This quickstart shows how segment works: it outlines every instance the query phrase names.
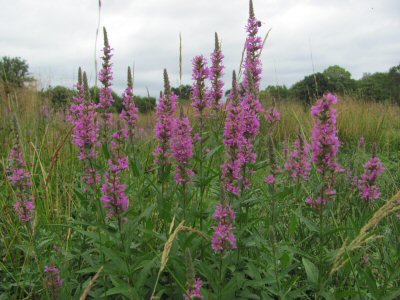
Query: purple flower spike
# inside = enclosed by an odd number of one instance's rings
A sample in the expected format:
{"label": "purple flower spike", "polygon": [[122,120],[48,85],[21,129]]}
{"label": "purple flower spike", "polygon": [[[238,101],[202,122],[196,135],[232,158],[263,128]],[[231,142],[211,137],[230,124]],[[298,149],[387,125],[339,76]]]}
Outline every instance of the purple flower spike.
{"label": "purple flower spike", "polygon": [[14,190],[17,199],[14,205],[14,208],[18,214],[19,220],[26,222],[30,222],[34,217],[35,206],[34,202],[34,198],[32,194],[31,189],[32,184],[29,172],[27,170],[26,161],[25,163],[20,145],[16,144],[11,150],[8,159],[7,177],[11,184]]}
{"label": "purple flower spike", "polygon": [[190,160],[193,156],[193,141],[191,133],[192,129],[188,117],[183,114],[182,110],[180,117],[175,120],[173,128],[173,132],[171,140],[171,147],[173,155],[177,162],[175,180],[177,184],[183,185],[191,181],[192,176],[194,175],[193,171],[189,168]]}
{"label": "purple flower spike", "polygon": [[214,235],[212,241],[212,249],[217,252],[221,252],[223,256],[227,250],[237,249],[236,240],[233,231],[234,228],[232,224],[235,219],[235,213],[231,206],[224,204],[219,204],[214,214],[214,219],[218,221],[218,225],[214,227]]}

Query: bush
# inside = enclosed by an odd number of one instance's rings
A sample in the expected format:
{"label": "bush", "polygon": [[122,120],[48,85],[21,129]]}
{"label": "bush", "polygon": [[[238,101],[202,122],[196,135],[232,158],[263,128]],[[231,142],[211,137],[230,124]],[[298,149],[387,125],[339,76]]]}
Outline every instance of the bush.
{"label": "bush", "polygon": [[172,87],[171,90],[174,94],[178,96],[180,100],[190,100],[191,96],[192,88],[192,86],[188,85],[181,85],[178,87]]}
{"label": "bush", "polygon": [[50,100],[52,104],[55,108],[66,108],[66,107],[71,100],[71,99],[76,93],[75,91],[66,87],[62,86],[57,86],[53,88],[51,87],[45,92],[45,96],[47,96]]}
{"label": "bush", "polygon": [[134,101],[138,108],[140,113],[146,113],[152,111],[154,111],[156,106],[156,99],[153,97],[145,97],[135,96],[134,99]]}

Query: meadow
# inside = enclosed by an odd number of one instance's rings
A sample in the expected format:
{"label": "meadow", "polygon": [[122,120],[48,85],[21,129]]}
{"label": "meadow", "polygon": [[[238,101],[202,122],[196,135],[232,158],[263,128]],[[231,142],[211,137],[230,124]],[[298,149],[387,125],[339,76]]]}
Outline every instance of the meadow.
{"label": "meadow", "polygon": [[[265,96],[260,87],[260,57],[263,41],[258,32],[259,25],[251,5],[242,70],[229,86],[224,86],[221,76],[231,77],[230,71],[223,68],[223,54],[217,39],[208,68],[205,56],[193,58],[193,93],[190,101],[179,101],[171,91],[167,70],[164,71],[164,90],[158,101],[156,112],[138,113],[133,101],[134,90],[129,69],[122,114],[115,113],[112,106],[112,55],[105,28],[101,69],[99,73],[100,103],[94,103],[88,87],[85,73],[80,70],[75,94],[66,109],[55,109],[36,89],[23,88],[1,95],[0,112],[0,208],[0,299],[399,299],[400,293],[400,107],[392,104],[363,101],[347,95],[321,94],[310,107],[288,100],[275,101]],[[226,103],[222,101],[223,90],[231,90]]]}

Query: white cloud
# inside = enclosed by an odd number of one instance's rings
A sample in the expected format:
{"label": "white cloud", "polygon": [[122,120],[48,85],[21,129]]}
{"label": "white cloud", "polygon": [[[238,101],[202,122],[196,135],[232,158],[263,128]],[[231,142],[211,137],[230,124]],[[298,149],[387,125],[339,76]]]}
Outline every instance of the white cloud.
{"label": "white cloud", "polygon": [[[300,1],[254,0],[256,16],[263,21],[262,34],[272,27],[262,58],[264,67],[262,86],[277,83],[290,85],[311,73],[314,65],[316,71],[321,71],[330,65],[338,64],[346,68],[358,79],[364,72],[384,71],[399,62],[400,44],[400,3],[396,0],[352,0],[326,1],[306,0]],[[126,67],[135,63],[136,92],[145,95],[147,86],[154,97],[162,87],[162,70],[165,66],[169,71],[172,84],[178,84],[179,32],[183,33],[183,83],[191,85],[191,59],[198,54],[210,55],[214,44],[214,31],[218,32],[222,41],[226,68],[226,83],[230,82],[229,76],[232,70],[238,68],[245,35],[244,29],[248,12],[248,2],[227,0],[171,0],[167,1],[155,0],[120,0],[112,1],[102,0],[101,23],[107,27],[110,42],[115,51],[113,58],[116,90],[121,91],[125,83]],[[76,78],[74,74],[80,65],[87,70],[90,78],[94,81],[94,41],[98,15],[97,0],[14,0],[2,2],[0,14],[0,55],[21,56],[27,60],[32,70],[44,83],[72,85]],[[97,55],[101,55],[100,49],[102,38],[100,34]]]}

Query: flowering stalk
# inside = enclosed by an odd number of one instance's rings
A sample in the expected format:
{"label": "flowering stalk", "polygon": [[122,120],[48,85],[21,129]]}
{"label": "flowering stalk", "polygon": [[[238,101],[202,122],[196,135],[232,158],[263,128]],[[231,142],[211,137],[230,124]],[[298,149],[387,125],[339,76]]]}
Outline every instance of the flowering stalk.
{"label": "flowering stalk", "polygon": [[123,94],[123,107],[120,116],[122,120],[124,120],[125,125],[123,131],[124,136],[132,141],[133,136],[135,128],[137,124],[138,114],[138,109],[135,104],[133,100],[133,88],[132,75],[130,67],[128,67],[127,78],[128,83],[126,88]]}
{"label": "flowering stalk", "polygon": [[112,52],[113,49],[110,47],[107,34],[105,27],[103,27],[104,39],[104,43],[102,61],[102,68],[99,73],[99,79],[102,85],[99,92],[99,102],[98,106],[101,111],[102,122],[101,127],[101,133],[102,142],[108,145],[109,141],[109,129],[112,125],[112,112],[110,111],[114,101],[112,94],[112,83],[113,75],[111,59],[113,55]]}
{"label": "flowering stalk", "polygon": [[315,164],[318,172],[321,174],[324,185],[320,192],[320,196],[316,199],[308,198],[305,203],[321,208],[326,205],[331,198],[336,192],[333,187],[336,174],[343,171],[337,161],[337,157],[339,149],[340,143],[337,132],[336,123],[337,119],[336,110],[331,107],[337,103],[337,97],[334,95],[329,93],[323,95],[323,98],[317,101],[316,105],[312,106],[312,113],[315,123],[312,133],[312,160]]}
{"label": "flowering stalk", "polygon": [[382,174],[385,169],[383,164],[377,156],[376,149],[376,144],[374,144],[372,157],[364,166],[364,173],[358,181],[358,187],[360,191],[360,195],[363,199],[367,201],[371,201],[379,199],[381,194],[379,188],[376,184],[377,178]]}
{"label": "flowering stalk", "polygon": [[295,142],[293,151],[290,153],[285,165],[286,170],[288,171],[291,177],[298,185],[300,182],[301,178],[306,181],[308,180],[310,175],[311,167],[309,156],[309,151],[310,145],[304,142],[303,137],[299,131],[298,137]]}
{"label": "flowering stalk", "polygon": [[174,119],[176,108],[177,96],[171,92],[171,89],[169,81],[168,74],[166,69],[164,69],[164,94],[160,94],[160,97],[156,112],[157,120],[155,128],[156,136],[158,141],[158,145],[154,152],[154,163],[158,165],[159,171],[159,178],[163,183],[165,180],[165,168],[171,164],[171,156],[170,141],[172,134]]}
{"label": "flowering stalk", "polygon": [[216,252],[220,252],[224,256],[227,251],[232,250],[237,248],[236,241],[233,231],[234,228],[232,224],[235,219],[235,213],[233,209],[230,205],[223,203],[218,204],[216,210],[214,214],[214,219],[219,222],[214,228],[214,233],[212,241],[212,249]]}
{"label": "flowering stalk", "polygon": [[276,125],[280,120],[281,116],[279,111],[277,110],[275,106],[274,107],[267,109],[265,114],[265,118],[267,122],[269,125],[269,132],[272,132]]}
{"label": "flowering stalk", "polygon": [[217,33],[215,33],[215,48],[213,53],[211,53],[211,59],[212,65],[210,68],[209,77],[211,81],[211,88],[209,91],[208,98],[210,102],[210,105],[216,114],[220,111],[221,107],[221,100],[223,95],[223,91],[224,83],[222,79],[224,67],[222,63],[224,56],[220,48],[220,46]]}
{"label": "flowering stalk", "polygon": [[31,191],[32,183],[29,172],[28,172],[26,163],[23,157],[22,150],[17,137],[17,141],[11,150],[8,159],[7,177],[11,184],[15,193],[17,199],[14,205],[14,208],[18,214],[19,220],[30,223],[34,217],[35,209],[34,198]]}
{"label": "flowering stalk", "polygon": [[189,168],[190,160],[193,156],[193,142],[191,133],[192,129],[188,117],[184,115],[182,108],[181,110],[180,117],[175,120],[171,141],[171,145],[172,151],[174,157],[177,162],[175,179],[177,184],[183,185],[191,181],[191,177],[194,175],[192,170]]}
{"label": "flowering stalk", "polygon": [[244,183],[245,187],[250,187],[250,182],[248,178],[246,178],[246,172],[251,170],[246,170],[249,164],[255,163],[257,154],[254,151],[254,143],[260,128],[259,114],[262,110],[261,104],[259,100],[259,88],[262,70],[260,56],[262,48],[262,39],[258,35],[258,29],[261,25],[261,22],[255,18],[252,1],[250,0],[249,17],[248,22],[246,26],[247,36],[245,44],[246,52],[246,57],[243,65],[244,71],[244,78],[243,82],[244,92],[244,96],[242,100],[242,105],[244,110],[245,130],[244,134],[246,142],[243,148],[243,155],[245,159],[245,164],[243,165]]}
{"label": "flowering stalk", "polygon": [[85,72],[83,72],[83,81],[79,80],[76,86],[78,91],[77,95],[73,97],[73,103],[71,104],[68,119],[74,126],[72,134],[72,141],[79,149],[79,154],[78,158],[83,162],[84,175],[83,176],[83,181],[92,187],[96,183],[100,183],[100,177],[93,165],[93,161],[97,156],[96,149],[99,145],[98,136],[99,138],[99,130],[97,122],[97,118],[96,105],[90,99],[88,88],[87,77]]}
{"label": "flowering stalk", "polygon": [[60,271],[57,267],[53,266],[45,266],[44,272],[47,274],[45,280],[46,285],[49,290],[51,298],[52,299],[59,299],[60,293],[60,287],[62,286],[63,282],[62,277],[61,279]]}
{"label": "flowering stalk", "polygon": [[233,72],[232,87],[231,92],[229,97],[230,101],[227,107],[227,112],[224,133],[224,141],[226,152],[226,160],[222,167],[222,175],[225,188],[228,192],[238,196],[241,192],[241,186],[242,176],[241,172],[244,161],[245,161],[241,150],[245,142],[244,135],[244,124],[242,107],[239,100],[235,70]]}
{"label": "flowering stalk", "polygon": [[276,253],[277,253],[276,248],[277,243],[276,232],[277,232],[276,225],[276,204],[275,187],[277,174],[281,172],[280,168],[276,162],[275,151],[273,143],[272,135],[268,135],[268,149],[270,170],[270,174],[265,178],[265,182],[270,186],[271,198],[271,225],[268,229],[271,237],[272,243],[272,252],[274,260],[274,270],[276,282],[278,286],[278,290],[280,289],[279,286],[280,286],[278,274],[278,265]]}
{"label": "flowering stalk", "polygon": [[[205,85],[205,81],[209,76],[209,69],[207,66],[207,60],[202,55],[196,56],[193,60],[193,69],[192,78],[194,81],[192,92],[192,105],[198,113],[199,123],[199,167],[200,189],[200,197],[199,210],[201,216],[202,210],[205,186],[203,180],[203,165],[204,155],[203,150],[204,136],[203,138],[204,127],[205,109],[209,106],[208,93]],[[200,216],[200,227],[202,230],[202,219]]]}
{"label": "flowering stalk", "polygon": [[189,166],[190,164],[190,160],[193,156],[193,142],[191,133],[192,129],[188,117],[184,115],[182,107],[181,106],[180,116],[176,119],[175,119],[171,141],[171,147],[173,155],[177,163],[176,167],[175,180],[177,184],[183,186],[183,195],[184,215],[184,219],[186,216],[186,186],[191,180],[194,174],[192,170]]}
{"label": "flowering stalk", "polygon": [[189,249],[186,249],[185,256],[186,271],[187,277],[187,290],[184,295],[185,300],[199,299],[203,299],[204,297],[201,293],[202,284],[203,284],[201,279],[199,278],[195,278],[195,271],[193,265],[191,254]]}
{"label": "flowering stalk", "polygon": [[112,153],[111,157],[108,161],[108,168],[105,176],[106,180],[101,189],[103,193],[101,199],[104,204],[104,206],[108,211],[107,216],[110,220],[113,216],[117,216],[120,226],[121,214],[122,212],[127,210],[129,206],[129,199],[125,192],[126,188],[126,185],[121,183],[121,178],[122,172],[128,169],[128,157],[122,153],[125,138],[121,130],[119,130],[112,135],[111,147]]}
{"label": "flowering stalk", "polygon": [[[337,119],[336,110],[332,108],[332,105],[337,104],[337,97],[331,93],[323,94],[323,99],[318,100],[311,110],[314,121],[314,127],[312,131],[312,161],[315,163],[318,173],[320,173],[323,181],[323,185],[319,192],[319,196],[317,199],[307,198],[306,203],[317,208],[319,212],[319,273],[322,274],[323,262],[324,230],[324,218],[323,209],[326,205],[336,193],[333,187],[335,183],[335,179],[336,174],[343,171],[337,161],[337,157],[339,149],[340,143],[337,132],[336,123]],[[320,279],[319,284],[323,283]]]}

